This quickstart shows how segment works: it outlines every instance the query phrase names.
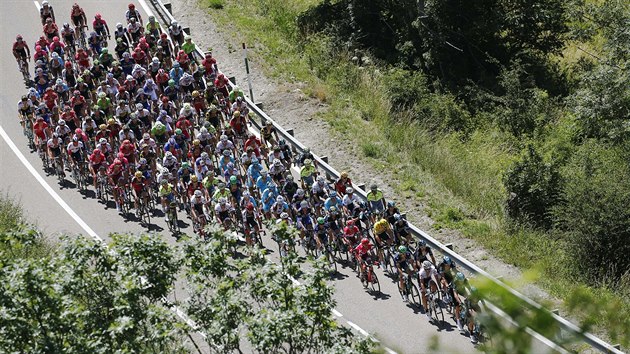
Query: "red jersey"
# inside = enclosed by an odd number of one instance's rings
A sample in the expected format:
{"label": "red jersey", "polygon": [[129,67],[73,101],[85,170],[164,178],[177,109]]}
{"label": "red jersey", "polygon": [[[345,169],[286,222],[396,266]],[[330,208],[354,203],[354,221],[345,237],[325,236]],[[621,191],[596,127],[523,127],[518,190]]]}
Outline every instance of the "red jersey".
{"label": "red jersey", "polygon": [[40,139],[44,139],[46,138],[45,134],[45,130],[48,128],[48,124],[44,121],[37,121],[33,126],[33,128],[35,135],[39,137]]}
{"label": "red jersey", "polygon": [[371,243],[366,244],[360,243],[359,245],[354,248],[354,249],[359,256],[362,256],[368,253],[373,247]]}
{"label": "red jersey", "polygon": [[[89,156],[89,160],[92,165],[100,165],[105,159],[105,155],[101,153],[99,154],[95,154],[94,152]],[[94,150],[97,151],[101,151],[99,150]]]}

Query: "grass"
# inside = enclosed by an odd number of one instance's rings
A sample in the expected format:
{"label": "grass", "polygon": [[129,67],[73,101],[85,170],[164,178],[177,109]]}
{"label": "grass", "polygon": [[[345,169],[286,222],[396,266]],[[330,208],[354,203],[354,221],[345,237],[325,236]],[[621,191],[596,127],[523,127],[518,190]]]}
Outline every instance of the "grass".
{"label": "grass", "polygon": [[53,250],[53,246],[43,239],[37,230],[31,225],[27,224],[21,207],[18,202],[13,199],[7,194],[0,194],[0,258],[4,261],[8,261],[12,259],[34,258],[37,259],[49,256]]}
{"label": "grass", "polygon": [[[329,109],[321,114],[320,118],[326,121],[337,134],[354,140],[365,160],[377,170],[392,172],[398,181],[397,192],[402,196],[420,201],[429,206],[424,210],[436,222],[434,227],[460,230],[464,236],[476,240],[494,255],[509,263],[524,269],[536,269],[541,274],[537,281],[552,294],[563,299],[583,285],[567,266],[572,261],[562,252],[561,241],[545,233],[523,228],[515,229],[505,221],[503,208],[506,194],[502,182],[503,171],[516,159],[521,142],[494,128],[477,129],[465,137],[459,133],[431,134],[416,121],[406,116],[393,116],[383,73],[373,66],[358,67],[344,59],[352,56],[340,49],[331,54],[331,47],[324,36],[299,40],[295,20],[297,15],[320,0],[262,0],[242,1],[226,0],[223,11],[212,11],[211,15],[226,31],[253,45],[252,56],[262,65],[266,75],[277,79],[299,84],[307,95],[329,105]],[[588,289],[592,295],[600,298],[621,299],[620,313],[630,318],[630,295],[604,286]],[[547,141],[560,141],[552,137]]]}
{"label": "grass", "polygon": [[209,8],[216,9],[223,9],[224,5],[224,1],[222,0],[207,0],[207,4]]}

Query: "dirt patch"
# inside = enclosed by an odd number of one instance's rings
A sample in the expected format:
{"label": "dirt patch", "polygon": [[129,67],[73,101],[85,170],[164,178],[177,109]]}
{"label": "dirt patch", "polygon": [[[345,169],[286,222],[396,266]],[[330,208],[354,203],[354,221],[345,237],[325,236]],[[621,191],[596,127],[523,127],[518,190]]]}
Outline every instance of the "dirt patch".
{"label": "dirt patch", "polygon": [[[380,172],[362,157],[361,152],[355,145],[339,136],[323,119],[317,117],[317,113],[327,109],[326,105],[303,94],[300,83],[293,84],[275,81],[265,76],[262,67],[254,60],[250,60],[251,78],[256,102],[263,102],[265,112],[286,129],[293,128],[297,139],[311,148],[316,154],[329,157],[330,164],[339,171],[347,171],[355,182],[361,182],[367,185],[377,183],[388,199],[396,200],[402,210],[407,210],[409,220],[442,243],[454,243],[455,251],[495,276],[501,276],[507,280],[518,280],[522,273],[517,267],[505,263],[495,258],[485,249],[474,241],[464,237],[456,230],[443,229],[435,232],[431,227],[434,221],[423,212],[424,206],[417,198],[407,196],[397,195],[394,188],[399,181],[392,174]],[[201,8],[197,0],[171,0],[174,16],[184,25],[190,27],[195,43],[203,50],[211,48],[221,70],[229,76],[234,76],[238,84],[247,92],[245,67],[240,48],[240,43],[232,32],[218,29],[205,8]],[[529,284],[519,289],[532,298],[558,302],[538,286]]]}

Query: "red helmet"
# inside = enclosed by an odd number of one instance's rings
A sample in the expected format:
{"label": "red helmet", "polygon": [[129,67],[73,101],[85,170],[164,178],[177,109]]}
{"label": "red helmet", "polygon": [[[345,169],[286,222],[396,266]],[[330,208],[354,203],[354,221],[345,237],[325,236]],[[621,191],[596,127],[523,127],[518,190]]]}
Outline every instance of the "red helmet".
{"label": "red helmet", "polygon": [[132,3],[131,2],[128,6],[129,9],[131,10],[135,9],[135,5]]}
{"label": "red helmet", "polygon": [[78,90],[76,90],[72,92],[74,93],[72,94],[76,95],[80,95],[82,93]]}
{"label": "red helmet", "polygon": [[127,145],[131,144],[130,140],[126,139],[123,141],[123,145]]}
{"label": "red helmet", "polygon": [[352,220],[347,220],[346,225],[349,226],[353,226],[354,224],[354,220],[350,219]]}
{"label": "red helmet", "polygon": [[116,165],[122,165],[122,161],[120,159],[116,158],[115,160],[114,158],[113,164]]}
{"label": "red helmet", "polygon": [[142,52],[142,49],[138,47],[136,47],[134,51],[137,53],[140,52]]}
{"label": "red helmet", "polygon": [[161,100],[162,100],[163,103],[168,103],[169,99],[168,96],[162,96]]}
{"label": "red helmet", "polygon": [[66,61],[64,65],[66,68],[70,68],[72,67],[72,63],[70,61]]}
{"label": "red helmet", "polygon": [[75,134],[79,135],[83,135],[83,132],[81,128],[76,128],[75,130]]}
{"label": "red helmet", "polygon": [[54,36],[53,38],[53,42],[59,42],[60,40],[58,36]]}
{"label": "red helmet", "polygon": [[167,38],[167,34],[165,33],[163,33],[159,36],[162,38]]}
{"label": "red helmet", "polygon": [[100,13],[96,13],[98,14],[95,14],[95,19],[99,19],[99,21],[102,17]]}
{"label": "red helmet", "polygon": [[144,43],[142,44],[146,43],[146,39],[147,38],[144,37],[140,38],[140,43]]}
{"label": "red helmet", "polygon": [[370,243],[369,239],[368,238],[364,238],[361,240],[361,244],[366,245]]}
{"label": "red helmet", "polygon": [[247,210],[251,211],[254,210],[254,205],[252,203],[248,203],[246,207],[247,209]]}
{"label": "red helmet", "polygon": [[35,48],[36,51],[41,51],[42,49],[43,48],[39,45],[38,44]]}
{"label": "red helmet", "polygon": [[99,149],[96,149],[92,152],[96,155],[101,155],[102,153],[103,152]]}
{"label": "red helmet", "polygon": [[24,39],[23,38],[22,35],[18,34],[16,37],[16,41],[20,41]]}
{"label": "red helmet", "polygon": [[118,152],[117,156],[119,160],[120,158],[121,162],[124,157],[124,154],[122,152]]}

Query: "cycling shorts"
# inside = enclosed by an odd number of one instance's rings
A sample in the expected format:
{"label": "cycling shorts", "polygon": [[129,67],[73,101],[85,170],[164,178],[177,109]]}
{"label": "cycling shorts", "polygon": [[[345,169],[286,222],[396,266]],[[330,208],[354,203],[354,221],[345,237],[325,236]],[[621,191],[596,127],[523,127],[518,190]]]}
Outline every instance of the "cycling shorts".
{"label": "cycling shorts", "polygon": [[18,57],[20,57],[24,59],[27,59],[27,54],[25,49],[24,48],[22,49],[15,50],[16,53]]}
{"label": "cycling shorts", "polygon": [[61,154],[61,148],[59,147],[53,148],[55,147],[50,147],[50,149],[52,152],[54,157],[59,157]]}
{"label": "cycling shorts", "polygon": [[229,211],[225,210],[227,211],[222,211],[218,213],[218,216],[221,221],[223,221],[228,218],[229,218],[230,214]]}
{"label": "cycling shorts", "polygon": [[246,227],[254,228],[257,224],[256,219],[252,216],[247,216],[245,220]]}
{"label": "cycling shorts", "polygon": [[76,27],[83,23],[83,18],[80,14],[79,16],[72,16],[72,21],[75,27]]}
{"label": "cycling shorts", "polygon": [[82,162],[83,160],[82,155],[79,150],[76,152],[71,154],[71,155],[75,162]]}
{"label": "cycling shorts", "polygon": [[390,237],[388,233],[385,231],[376,235],[381,241],[381,242],[385,242],[389,241]]}

